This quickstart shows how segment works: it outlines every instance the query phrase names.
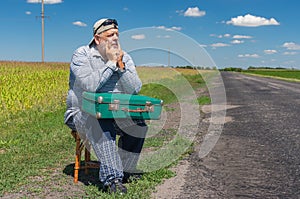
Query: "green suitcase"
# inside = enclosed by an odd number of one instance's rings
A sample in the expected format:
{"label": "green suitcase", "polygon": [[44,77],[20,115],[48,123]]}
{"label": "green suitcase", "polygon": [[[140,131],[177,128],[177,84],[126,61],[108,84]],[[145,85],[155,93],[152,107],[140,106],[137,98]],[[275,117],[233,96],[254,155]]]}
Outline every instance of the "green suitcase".
{"label": "green suitcase", "polygon": [[84,92],[82,96],[83,96],[82,103],[82,110],[94,116],[98,119],[121,118],[143,119],[148,120],[156,120],[160,119],[162,108],[162,100],[141,95],[135,95],[115,93],[100,93]]}

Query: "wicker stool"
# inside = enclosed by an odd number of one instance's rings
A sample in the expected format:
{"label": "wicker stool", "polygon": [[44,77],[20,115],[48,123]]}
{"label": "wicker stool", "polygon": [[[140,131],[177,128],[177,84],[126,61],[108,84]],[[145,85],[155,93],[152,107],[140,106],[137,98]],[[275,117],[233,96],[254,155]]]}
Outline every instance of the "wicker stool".
{"label": "wicker stool", "polygon": [[[76,183],[78,182],[78,178],[79,170],[81,169],[85,169],[85,174],[88,174],[88,169],[91,168],[99,168],[100,164],[99,162],[91,161],[90,154],[90,153],[87,148],[85,148],[83,143],[82,143],[79,135],[77,131],[71,131],[72,136],[75,138],[76,144],[76,154],[75,158],[74,175],[74,183]],[[81,158],[82,150],[84,149],[85,158],[84,161],[84,166],[81,166]]]}

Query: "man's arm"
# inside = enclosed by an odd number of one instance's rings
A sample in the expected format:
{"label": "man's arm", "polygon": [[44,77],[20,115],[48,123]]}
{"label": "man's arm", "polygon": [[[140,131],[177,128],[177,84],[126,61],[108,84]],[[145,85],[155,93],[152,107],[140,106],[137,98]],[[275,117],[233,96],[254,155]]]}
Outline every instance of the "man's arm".
{"label": "man's arm", "polygon": [[111,62],[110,61],[105,64],[103,62],[103,65],[96,68],[93,68],[90,63],[91,61],[87,51],[87,47],[81,47],[74,52],[71,63],[71,70],[75,77],[77,83],[79,83],[81,88],[86,91],[94,92],[103,86],[112,75],[115,70],[117,70],[117,68],[115,64]]}
{"label": "man's arm", "polygon": [[124,89],[125,93],[132,94],[136,94],[141,90],[142,84],[142,83],[138,75],[133,61],[129,54],[125,53],[124,52],[123,61],[125,65],[125,66],[124,70],[118,70],[118,71],[120,75],[120,80],[119,80],[122,85],[123,89]]}

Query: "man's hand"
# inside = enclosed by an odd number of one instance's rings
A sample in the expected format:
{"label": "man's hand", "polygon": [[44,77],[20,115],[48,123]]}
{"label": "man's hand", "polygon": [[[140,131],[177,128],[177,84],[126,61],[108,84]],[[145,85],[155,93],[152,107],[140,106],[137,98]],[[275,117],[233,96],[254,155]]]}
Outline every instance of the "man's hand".
{"label": "man's hand", "polygon": [[117,67],[118,67],[122,70],[123,70],[125,66],[122,60],[124,54],[122,50],[121,51],[117,61]]}
{"label": "man's hand", "polygon": [[110,45],[107,41],[106,46],[106,56],[108,60],[113,62],[116,63],[117,67],[119,67],[122,71],[124,68],[124,62],[123,64],[122,59],[124,54],[122,50],[121,49],[119,42],[117,44],[113,45]]}
{"label": "man's hand", "polygon": [[118,60],[122,59],[123,53],[121,49],[119,44],[112,45],[107,42],[106,45],[106,56],[108,60],[113,62],[116,63],[118,62]]}

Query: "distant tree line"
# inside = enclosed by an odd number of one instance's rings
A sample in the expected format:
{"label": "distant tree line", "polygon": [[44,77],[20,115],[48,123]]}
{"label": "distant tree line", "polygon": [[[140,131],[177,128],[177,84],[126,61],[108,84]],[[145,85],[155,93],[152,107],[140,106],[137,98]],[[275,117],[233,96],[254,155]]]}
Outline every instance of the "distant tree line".
{"label": "distant tree line", "polygon": [[[223,69],[220,69],[220,71],[227,71],[242,72],[244,70],[290,70],[290,69],[282,67],[258,67],[250,66],[246,69],[245,69],[237,67],[227,67]],[[294,70],[294,68],[291,69]]]}
{"label": "distant tree line", "polygon": [[220,71],[227,71],[240,72],[244,69],[241,68],[233,67],[227,67],[223,69],[220,69]]}
{"label": "distant tree line", "polygon": [[189,69],[206,70],[217,70],[217,67],[215,66],[211,67],[199,66],[177,66],[172,68],[176,68]]}
{"label": "distant tree line", "polygon": [[288,68],[280,67],[274,67],[276,68],[272,67],[258,67],[250,66],[249,65],[248,70],[259,69],[281,69],[285,70]]}
{"label": "distant tree line", "polygon": [[[240,67],[226,67],[218,70],[216,66],[211,67],[203,66],[192,66],[188,65],[186,66],[170,66],[169,67],[174,68],[188,69],[201,70],[213,70],[226,71],[241,72],[247,70],[281,70],[298,70],[294,68],[276,67],[270,67],[264,66],[260,67],[250,66],[246,69],[244,69]],[[169,66],[160,66],[161,67],[167,67]]]}

